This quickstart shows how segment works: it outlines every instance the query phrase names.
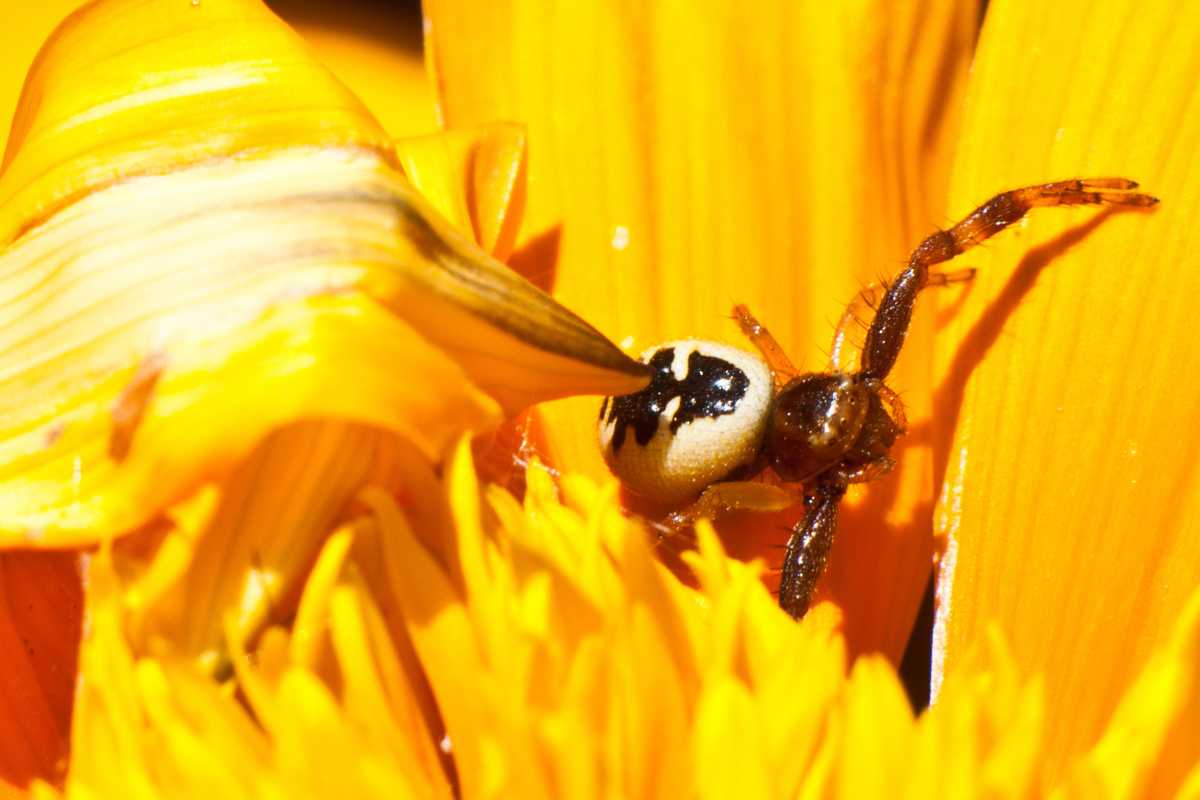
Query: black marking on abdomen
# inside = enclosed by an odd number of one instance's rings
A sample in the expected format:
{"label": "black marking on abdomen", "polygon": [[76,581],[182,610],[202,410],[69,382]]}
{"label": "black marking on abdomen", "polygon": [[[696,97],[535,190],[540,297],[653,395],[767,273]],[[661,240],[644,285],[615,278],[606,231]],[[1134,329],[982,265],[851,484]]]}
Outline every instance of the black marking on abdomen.
{"label": "black marking on abdomen", "polygon": [[677,380],[671,367],[675,356],[673,348],[663,348],[654,353],[648,363],[652,370],[651,383],[638,393],[613,398],[607,421],[616,423],[611,442],[614,454],[623,446],[627,427],[633,427],[636,441],[642,446],[648,444],[657,430],[660,416],[671,399],[679,396],[682,402],[670,420],[670,429],[674,434],[683,425],[701,417],[713,418],[734,412],[748,389],[749,380],[743,370],[723,359],[693,351],[689,354],[687,372],[683,380]]}

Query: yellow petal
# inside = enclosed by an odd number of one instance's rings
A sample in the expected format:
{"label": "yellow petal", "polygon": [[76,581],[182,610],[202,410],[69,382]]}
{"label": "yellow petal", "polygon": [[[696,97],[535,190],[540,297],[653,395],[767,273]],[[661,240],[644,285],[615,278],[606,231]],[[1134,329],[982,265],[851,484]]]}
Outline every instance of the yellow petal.
{"label": "yellow petal", "polygon": [[249,0],[208,0],[200,4],[174,3],[147,8],[141,0],[108,0],[90,5],[67,20],[40,53],[25,86],[9,138],[0,185],[0,241],[6,242],[67,202],[114,181],[254,149],[282,145],[352,145],[387,150],[390,141],[366,109],[310,55],[299,38],[260,3]]}
{"label": "yellow petal", "polygon": [[420,777],[433,793],[449,797],[451,792],[435,748],[438,738],[426,725],[414,686],[402,670],[398,654],[391,644],[382,619],[361,585],[341,586],[331,598],[330,628],[344,684],[342,701],[348,721],[362,729],[373,745],[389,755],[404,772]]}
{"label": "yellow petal", "polygon": [[291,662],[316,672],[321,655],[328,647],[327,639],[329,632],[327,626],[331,597],[353,543],[353,529],[343,526],[330,535],[323,545],[315,563],[306,580],[304,591],[297,609],[291,641]]}
{"label": "yellow petal", "polygon": [[0,153],[8,137],[8,124],[17,106],[24,78],[40,47],[61,20],[85,4],[88,0],[50,0],[31,6],[23,7],[20,12],[6,15],[6,23],[0,31],[0,77],[0,125]]}
{"label": "yellow petal", "polygon": [[420,17],[404,4],[336,3],[319,0],[272,0],[270,7],[299,32],[312,47],[318,60],[324,64],[361,99],[388,132],[394,136],[420,136],[439,129],[432,89],[426,75],[421,49]]}
{"label": "yellow petal", "polygon": [[[842,739],[839,792],[844,797],[885,797],[891,791],[897,776],[904,775],[910,759],[912,716],[903,688],[888,665],[877,657],[867,656],[856,661],[848,680]],[[872,765],[870,769],[861,768],[866,764]]]}
{"label": "yellow petal", "polygon": [[510,253],[521,217],[524,194],[524,172],[526,156],[526,142],[523,128],[514,124],[498,123],[413,139],[397,140],[396,151],[406,176],[446,219],[463,231],[473,231],[476,242],[498,259],[505,260]]}
{"label": "yellow petal", "polygon": [[[759,727],[760,720],[751,695],[739,682],[727,680],[708,689],[696,712],[694,757],[697,768],[694,778],[701,798],[762,797],[779,796],[771,788],[770,774],[764,754]],[[730,742],[729,731],[740,732],[735,741]]]}
{"label": "yellow petal", "polygon": [[[1190,176],[1200,144],[1200,107],[1192,102],[1200,45],[1200,10],[1190,3],[1089,5],[1070,1],[1052,6],[1018,3],[990,5],[974,69],[953,184],[951,218],[959,216],[998,191],[1060,178],[1117,175],[1135,179],[1163,202],[1149,214],[1047,209],[960,260],[981,270],[939,345],[943,377],[935,420],[938,440],[949,441],[939,527],[947,538],[941,604],[945,670],[951,670],[992,618],[998,622],[1023,673],[1046,675],[1047,718],[1056,720],[1045,741],[1049,780],[1060,774],[1065,762],[1097,738],[1121,694],[1171,627],[1200,578],[1200,489],[1193,456],[1200,444],[1195,414],[1200,405],[1200,357],[1191,340],[1200,261],[1194,221],[1200,213],[1200,191]],[[1200,737],[1179,744],[1181,768],[1200,758]]]}
{"label": "yellow petal", "polygon": [[[289,796],[343,792],[355,796],[452,796],[442,765],[451,762],[461,796],[580,797],[758,794],[775,796],[1019,797],[1054,790],[1063,796],[1152,791],[1174,755],[1168,737],[1185,731],[1200,694],[1200,592],[1195,593],[1168,643],[1156,652],[1089,753],[1075,759],[1067,783],[1041,785],[1041,743],[1050,720],[1042,714],[1042,682],[1024,674],[995,631],[947,677],[938,703],[915,720],[889,662],[878,656],[859,659],[847,678],[843,642],[811,616],[797,625],[776,606],[750,566],[726,559],[713,532],[701,525],[701,551],[688,558],[706,573],[700,590],[688,590],[663,568],[647,574],[651,550],[642,530],[620,514],[611,494],[574,475],[564,500],[554,500],[551,482],[535,482],[524,510],[507,503],[492,516],[483,509],[465,444],[447,470],[446,494],[411,501],[373,488],[361,495],[369,514],[344,527],[320,559],[301,621],[328,631],[336,664],[315,672],[289,660],[302,652],[281,628],[268,628],[251,655],[232,625],[229,643],[235,670],[224,685],[172,655],[135,656],[123,633],[122,595],[106,548],[93,561],[89,581],[89,634],[84,646],[68,792],[104,797],[122,787],[134,796]],[[372,592],[380,577],[359,578],[368,554],[382,555],[385,582],[446,720],[446,737],[431,723]],[[616,574],[591,611],[599,620],[571,639],[547,624],[563,586],[584,597],[604,561]],[[476,565],[446,563],[414,534],[411,522],[430,518],[429,508],[407,517],[422,501],[454,513],[457,541],[449,560],[479,559]],[[375,550],[345,549],[348,536],[373,538]],[[691,659],[704,665],[700,678],[689,680],[678,664]],[[552,554],[579,546],[577,560],[563,564]],[[677,624],[691,632],[683,643],[672,639]],[[680,601],[661,608],[655,596],[664,593]]]}
{"label": "yellow petal", "polygon": [[[0,191],[10,234],[25,231],[0,254],[0,371],[10,389],[1,408],[7,425],[0,447],[0,531],[11,541],[45,545],[90,540],[138,525],[238,462],[267,430],[307,417],[338,417],[402,432],[433,458],[462,430],[494,427],[500,412],[480,387],[513,411],[545,397],[641,386],[645,372],[583,322],[482,252],[442,221],[397,173],[390,142],[344,88],[312,62],[293,34],[249,0],[213,0],[198,6],[174,4],[147,16],[136,3],[110,0],[71,18],[40,58],[15,127]],[[508,199],[486,205],[495,219],[508,218]],[[229,46],[209,48],[215,30],[228,34]],[[92,83],[67,80],[85,68],[97,77]]]}
{"label": "yellow petal", "polygon": [[[10,423],[1,472],[6,488],[0,516],[8,536],[47,544],[89,539],[134,526],[228,467],[265,431],[302,416],[341,416],[402,430],[432,455],[447,446],[443,435],[459,430],[462,424],[486,425],[497,413],[487,398],[474,391],[453,363],[389,311],[361,298],[335,295],[277,304],[270,296],[278,291],[308,292],[290,271],[285,284],[240,299],[252,316],[232,328],[214,327],[238,296],[225,296],[215,304],[186,306],[147,320],[132,302],[120,307],[134,324],[121,325],[123,314],[90,307],[74,309],[67,295],[58,295],[69,323],[46,329],[55,314],[8,326],[6,365],[14,379],[4,404]],[[138,339],[152,346],[135,369],[118,367],[123,350],[139,347]],[[394,380],[394,364],[405,362],[430,384]],[[147,364],[154,364],[148,390],[133,392]],[[98,385],[85,377],[108,362],[112,371]],[[466,387],[466,393],[432,395],[427,386]],[[324,283],[331,277],[326,267],[317,264],[311,280]],[[113,325],[113,336],[95,338],[94,324]],[[129,424],[119,412],[133,401],[138,407]],[[171,269],[188,267],[160,261],[163,273],[187,277]],[[330,391],[329,386],[357,385],[355,393]],[[46,358],[62,348],[73,354],[71,359]],[[141,295],[141,303],[158,305],[154,295]],[[231,282],[243,282],[232,270],[225,277]],[[106,281],[105,276],[90,271],[92,281]]]}
{"label": "yellow petal", "polygon": [[[492,779],[488,770],[476,712],[480,703],[478,695],[483,691],[477,680],[485,670],[465,606],[445,567],[432,558],[392,499],[381,493],[366,493],[362,499],[370,506],[380,525],[385,564],[393,587],[404,609],[414,645],[435,693],[449,733],[464,794],[472,795]],[[478,531],[459,531],[459,536],[477,536]]]}
{"label": "yellow petal", "polygon": [[[314,627],[317,641],[307,639],[307,622],[322,615],[320,596],[327,594],[340,571],[329,532],[364,485],[399,486],[400,463],[421,456],[407,452],[414,448],[391,434],[372,427],[336,422],[304,422],[286,427],[269,435],[229,477],[219,500],[188,537],[187,571],[163,577],[160,573],[173,567],[155,562],[129,593],[132,639],[144,648],[156,638],[170,640],[176,653],[200,657],[213,668],[222,664],[224,646],[234,634],[242,641],[250,640],[267,622],[284,620],[297,612],[296,633],[292,644],[294,660],[310,669],[323,645],[323,632]],[[310,573],[319,551],[334,559],[318,576],[324,576],[324,589]],[[309,585],[298,610],[295,598],[306,579]],[[317,608],[306,614],[303,602],[315,603]]]}
{"label": "yellow petal", "polygon": [[0,684],[0,780],[24,786],[35,777],[47,780],[59,780],[67,751],[82,609],[81,582],[75,553],[6,552],[0,555],[0,670],[4,677]]}
{"label": "yellow petal", "polygon": [[[850,8],[780,2],[736,8],[727,4],[582,2],[548,12],[542,4],[517,0],[487,5],[438,0],[426,4],[427,43],[445,120],[456,127],[501,118],[526,124],[529,137],[529,191],[523,230],[512,259],[518,270],[550,277],[557,297],[635,351],[665,339],[699,335],[743,344],[728,316],[733,302],[746,302],[805,369],[824,369],[832,321],[863,282],[890,275],[921,237],[944,218],[941,204],[951,139],[977,11],[964,4],[905,5],[866,1]],[[855,650],[878,649],[899,657],[928,575],[932,546],[927,527],[932,497],[929,441],[910,437],[899,475],[869,489],[867,503],[849,510],[833,555],[827,592],[848,609],[847,628]],[[555,464],[599,476],[603,469],[594,440],[595,403],[569,400],[544,409]],[[909,404],[917,432],[929,408],[931,318],[920,320],[893,382]],[[777,537],[778,520],[762,522]]]}
{"label": "yellow petal", "polygon": [[988,637],[977,646],[946,683],[937,703],[920,718],[916,747],[911,763],[914,778],[909,796],[915,798],[936,795],[951,797],[978,792],[981,786],[998,796],[1025,797],[1036,787],[1046,720],[1044,714],[1044,687],[1039,678],[1029,679],[1020,673],[1008,649],[996,629],[990,629]]}
{"label": "yellow petal", "polygon": [[1099,791],[1108,796],[1166,796],[1177,789],[1196,764],[1194,730],[1197,724],[1196,712],[1200,705],[1200,591],[1194,591],[1166,645],[1153,653],[1135,681],[1124,693],[1102,737],[1072,773],[1070,786],[1081,796]]}

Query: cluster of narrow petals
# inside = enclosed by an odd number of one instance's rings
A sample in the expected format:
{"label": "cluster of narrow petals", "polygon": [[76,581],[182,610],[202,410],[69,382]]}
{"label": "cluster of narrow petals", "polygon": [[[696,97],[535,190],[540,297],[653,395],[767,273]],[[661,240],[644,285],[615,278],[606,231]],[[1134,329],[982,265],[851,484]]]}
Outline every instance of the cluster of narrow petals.
{"label": "cluster of narrow petals", "polygon": [[[413,483],[438,488],[417,502],[370,486],[359,496],[360,512],[329,535],[305,584],[292,624],[269,626],[255,642],[244,645],[230,621],[223,665],[213,671],[172,654],[172,642],[161,638],[140,652],[130,646],[127,600],[110,551],[101,551],[89,563],[89,631],[81,655],[67,794],[75,796],[246,796],[598,797],[971,796],[1025,797],[1044,790],[1038,747],[1048,725],[1041,682],[1017,669],[999,636],[992,636],[943,686],[937,704],[916,718],[893,669],[882,657],[861,657],[847,670],[845,647],[824,607],[798,625],[777,608],[754,566],[728,559],[710,528],[700,527],[697,552],[688,558],[696,586],[686,586],[657,562],[644,528],[622,515],[611,487],[568,475],[558,484],[534,466],[523,505],[502,489],[478,483],[467,446],[459,447],[440,483],[418,457],[406,462]],[[1172,640],[1153,657],[1092,749],[1080,753],[1054,792],[1063,797],[1134,796],[1152,781],[1167,738],[1200,692],[1200,594],[1181,618]]]}

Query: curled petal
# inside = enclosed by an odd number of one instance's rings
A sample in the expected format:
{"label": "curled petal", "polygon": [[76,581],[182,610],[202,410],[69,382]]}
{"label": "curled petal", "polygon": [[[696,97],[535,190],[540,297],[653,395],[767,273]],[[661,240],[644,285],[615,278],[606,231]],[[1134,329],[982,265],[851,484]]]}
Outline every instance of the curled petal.
{"label": "curled petal", "polygon": [[[251,0],[216,0],[155,6],[112,0],[90,6],[66,22],[31,74],[0,182],[0,235],[12,240],[0,254],[0,373],[7,390],[0,404],[0,542],[52,545],[89,541],[136,527],[229,470],[270,430],[305,418],[330,417],[380,426],[404,435],[434,459],[465,429],[486,430],[508,413],[550,396],[630,390],[644,383],[644,371],[588,325],[502,265],[445,222],[400,174],[393,145],[356,101],[311,59],[292,33]],[[510,195],[482,178],[487,214],[472,217],[495,248],[504,237]],[[514,150],[480,143],[478,164],[520,164]]]}
{"label": "curled petal", "polygon": [[476,241],[496,258],[503,260],[510,254],[522,214],[525,191],[526,137],[522,127],[514,124],[494,123],[474,128],[455,130],[443,134],[396,141],[397,155],[409,180],[450,221],[461,230],[473,232]]}
{"label": "curled petal", "polygon": [[36,224],[62,205],[99,188],[134,175],[157,173],[254,149],[301,144],[317,146],[352,145],[387,150],[389,139],[362,104],[308,53],[301,40],[260,3],[249,0],[216,0],[148,6],[139,0],[108,0],[86,6],[63,23],[44,47],[29,74],[12,127],[0,183],[0,241],[11,241],[17,233]]}

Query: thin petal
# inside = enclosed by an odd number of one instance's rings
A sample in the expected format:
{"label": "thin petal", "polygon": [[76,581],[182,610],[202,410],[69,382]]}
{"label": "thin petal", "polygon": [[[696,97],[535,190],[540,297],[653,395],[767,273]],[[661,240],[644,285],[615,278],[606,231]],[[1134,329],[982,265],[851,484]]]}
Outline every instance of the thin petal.
{"label": "thin petal", "polygon": [[[1200,578],[1200,482],[1197,471],[1200,352],[1193,344],[1195,298],[1200,291],[1199,190],[1194,179],[1200,147],[1200,110],[1193,78],[1200,70],[1200,8],[1189,3],[1066,3],[997,3],[990,6],[975,65],[956,167],[951,212],[960,216],[999,190],[1064,178],[1119,175],[1137,180],[1163,203],[1149,214],[1046,209],[961,261],[981,267],[974,285],[939,344],[944,378],[939,394],[938,439],[951,436],[939,525],[947,539],[939,626],[946,670],[951,669],[992,618],[998,621],[1023,673],[1045,675],[1051,729],[1045,746],[1050,777],[1098,735],[1126,687],[1164,637]],[[1192,736],[1190,759],[1200,756],[1200,739]]]}
{"label": "thin petal", "polygon": [[89,565],[89,632],[80,649],[79,669],[82,677],[75,704],[71,736],[71,780],[90,785],[100,792],[119,786],[124,794],[131,797],[152,797],[151,777],[146,771],[146,754],[138,730],[143,719],[134,676],[135,660],[122,636],[117,579],[107,553],[102,551]]}
{"label": "thin petal", "polygon": [[[364,497],[379,521],[385,564],[393,587],[405,612],[415,649],[428,676],[450,735],[464,794],[470,796],[476,793],[476,785],[487,785],[490,774],[485,762],[485,751],[480,721],[476,714],[483,688],[478,681],[486,671],[466,607],[462,604],[460,594],[445,569],[425,548],[406,518],[396,507],[392,499],[380,493],[367,493]],[[459,530],[458,536],[479,536],[479,531]]]}
{"label": "thin petal", "polygon": [[[707,689],[696,711],[693,743],[696,772],[693,777],[701,798],[762,797],[779,796],[771,790],[772,783],[767,761],[762,747],[761,718],[758,714],[751,695],[741,683],[727,679]],[[739,731],[735,740],[731,741],[729,731]]]}
{"label": "thin petal", "polygon": [[420,776],[422,783],[428,785],[430,795],[447,796],[451,794],[436,751],[434,733],[425,727],[420,705],[404,675],[378,612],[361,586],[340,587],[332,597],[330,627],[344,683],[342,702],[347,720],[362,729],[372,746],[388,754],[404,772]]}
{"label": "thin petal", "polygon": [[[699,335],[746,345],[729,319],[731,303],[746,301],[804,368],[824,369],[831,322],[862,283],[891,274],[922,235],[941,221],[947,150],[971,44],[975,10],[968,4],[860,3],[851,8],[783,2],[736,6],[725,4],[576,2],[548,11],[543,4],[518,0],[480,6],[455,0],[427,2],[428,50],[446,122],[455,126],[497,119],[522,121],[529,130],[529,193],[524,227],[511,262],[525,274],[551,277],[557,297],[635,351],[665,339]],[[912,436],[899,476],[872,488],[870,501],[847,514],[844,534],[834,552],[828,593],[856,611],[846,617],[855,649],[882,649],[898,658],[928,575],[932,546],[926,529],[932,497],[928,442]],[[594,439],[595,403],[569,400],[544,409],[555,464],[599,476],[604,471]],[[930,319],[924,318],[911,338],[910,355],[893,380],[911,406],[917,432],[928,412]],[[764,522],[777,535],[778,521]]]}
{"label": "thin petal", "polygon": [[912,713],[903,689],[890,666],[877,657],[867,657],[856,661],[848,679],[844,709],[839,788],[839,793],[845,797],[885,797],[895,785],[896,777],[907,773],[906,766],[911,761],[912,735]]}
{"label": "thin petal", "polygon": [[[318,553],[331,548],[326,538],[363,485],[394,485],[403,443],[391,434],[369,426],[327,421],[297,423],[269,435],[231,475],[219,500],[187,535],[187,571],[162,578],[159,573],[175,568],[160,561],[177,557],[163,552],[128,594],[133,639],[145,648],[155,637],[170,640],[178,652],[203,658],[214,668],[222,662],[224,645],[234,633],[245,642],[270,621],[287,619],[296,609],[296,597],[304,580],[310,580],[304,598],[317,603],[316,589],[309,572]],[[292,652],[299,664],[311,666],[300,654],[318,642],[308,642],[302,622],[312,618],[301,611]],[[326,580],[336,577],[336,565],[331,563]]]}
{"label": "thin petal", "polygon": [[292,630],[290,657],[292,662],[316,672],[321,658],[329,649],[329,608],[333,591],[341,574],[353,542],[353,529],[344,525],[327,538],[306,580],[304,591],[298,606]]}

